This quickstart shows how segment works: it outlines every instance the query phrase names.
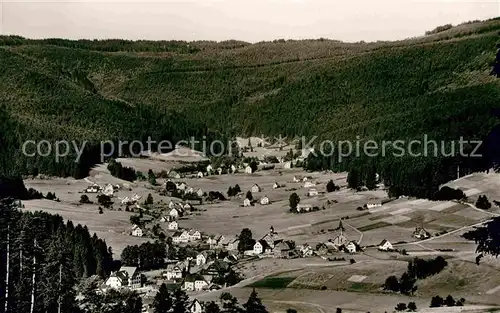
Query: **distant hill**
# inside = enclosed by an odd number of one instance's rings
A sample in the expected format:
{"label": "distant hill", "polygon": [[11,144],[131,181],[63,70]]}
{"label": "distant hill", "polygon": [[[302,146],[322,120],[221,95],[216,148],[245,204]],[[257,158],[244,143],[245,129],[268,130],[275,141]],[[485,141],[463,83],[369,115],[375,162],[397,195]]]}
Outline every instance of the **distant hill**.
{"label": "distant hill", "polygon": [[[23,158],[15,149],[27,138],[91,140],[144,139],[147,135],[175,140],[210,133],[212,138],[248,135],[316,136],[333,140],[360,139],[391,140],[402,139],[409,140],[427,134],[433,139],[456,140],[463,136],[470,139],[482,139],[498,120],[488,112],[500,105],[500,81],[490,75],[499,39],[500,18],[487,21],[467,23],[450,28],[446,26],[429,32],[427,36],[393,42],[347,43],[331,40],[281,40],[251,44],[237,41],[213,42],[90,40],[71,41],[59,39],[31,40],[13,36],[0,37],[0,106],[9,117],[9,125],[0,125],[11,142],[4,149],[1,166],[14,172],[35,173],[39,171],[62,175],[83,175],[96,160],[94,146],[89,149],[84,165],[74,165],[68,160],[60,164],[45,160]],[[389,183],[403,185],[422,184],[408,181],[424,169],[439,171],[439,177],[425,178],[428,186],[447,179],[458,162],[473,169],[470,160],[443,161],[432,159],[402,159],[387,158],[374,160],[373,165]],[[358,164],[352,161],[334,165],[329,161],[321,161],[321,166],[344,170]]]}

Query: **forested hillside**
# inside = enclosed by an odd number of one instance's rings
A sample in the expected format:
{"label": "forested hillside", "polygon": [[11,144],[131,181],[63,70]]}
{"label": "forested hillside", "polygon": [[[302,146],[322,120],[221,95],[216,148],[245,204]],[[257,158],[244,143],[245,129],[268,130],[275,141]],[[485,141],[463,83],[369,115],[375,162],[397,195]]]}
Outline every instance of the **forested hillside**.
{"label": "forested hillside", "polygon": [[[75,225],[70,221],[65,223],[61,216],[52,215],[42,212],[30,213],[17,211],[17,203],[3,198],[0,202],[0,257],[2,264],[0,271],[0,312],[25,312],[57,312],[58,307],[61,302],[61,312],[67,313],[84,312],[79,310],[75,300],[76,292],[75,287],[82,279],[97,275],[103,278],[108,276],[114,265],[112,255],[105,242],[95,235],[91,236],[86,226]],[[3,306],[7,298],[7,304]],[[7,269],[9,274],[7,278]]]}
{"label": "forested hillside", "polygon": [[[0,165],[2,172],[35,174],[41,172],[62,175],[84,176],[89,167],[97,161],[96,145],[89,147],[83,164],[75,164],[72,157],[59,164],[48,158],[24,158],[17,148],[27,137],[34,140],[47,139],[91,140],[96,143],[100,140],[143,140],[149,135],[157,139],[178,139],[209,134],[211,138],[230,138],[237,135],[319,136],[318,140],[353,140],[358,136],[363,140],[409,140],[426,135],[433,140],[483,139],[498,120],[488,112],[500,105],[500,81],[490,73],[495,61],[496,45],[499,41],[500,19],[468,23],[442,31],[429,32],[427,36],[395,42],[345,43],[332,40],[277,41],[252,44],[236,41],[220,42],[133,42],[120,40],[98,41],[30,40],[17,37],[0,37],[0,112],[8,122],[1,125]],[[345,160],[340,165],[331,158],[310,160],[308,168],[357,169],[363,177],[367,167],[374,168],[396,192],[426,196],[438,185],[456,175],[458,164],[464,172],[482,167],[477,161],[466,158],[401,158],[385,157],[366,160]]]}

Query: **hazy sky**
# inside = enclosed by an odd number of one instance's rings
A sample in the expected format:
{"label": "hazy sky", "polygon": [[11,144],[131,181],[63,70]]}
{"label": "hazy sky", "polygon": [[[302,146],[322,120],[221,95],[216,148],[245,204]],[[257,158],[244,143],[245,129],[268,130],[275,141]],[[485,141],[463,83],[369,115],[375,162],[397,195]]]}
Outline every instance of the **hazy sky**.
{"label": "hazy sky", "polygon": [[1,19],[0,30],[2,34],[14,34],[32,38],[58,37],[75,39],[84,38],[109,38],[179,40],[220,40],[235,39],[253,42],[283,38],[290,39],[317,38],[321,37],[349,41],[358,41],[393,40],[422,35],[426,31],[440,25],[450,23],[455,24],[465,21],[500,16],[500,0],[465,1],[457,0],[178,0],[128,1],[106,0],[51,1],[33,0],[0,0]]}

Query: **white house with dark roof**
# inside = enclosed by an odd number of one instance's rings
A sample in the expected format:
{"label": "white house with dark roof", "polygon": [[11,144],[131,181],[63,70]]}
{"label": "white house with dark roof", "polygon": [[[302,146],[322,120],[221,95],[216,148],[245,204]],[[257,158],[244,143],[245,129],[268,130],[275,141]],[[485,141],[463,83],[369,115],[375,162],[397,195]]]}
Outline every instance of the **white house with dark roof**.
{"label": "white house with dark roof", "polygon": [[262,205],[266,205],[270,203],[269,198],[266,196],[262,197],[260,200],[260,204]]}
{"label": "white house with dark roof", "polygon": [[392,245],[388,240],[385,239],[379,244],[378,249],[382,251],[389,251],[393,250],[393,246]]}
{"label": "white house with dark roof", "polygon": [[133,225],[132,232],[131,231],[132,236],[138,237],[142,237],[144,234],[142,229],[137,225]]}
{"label": "white house with dark roof", "polygon": [[117,289],[126,287],[133,289],[140,288],[142,284],[142,275],[138,272],[136,267],[122,267],[116,272],[112,272],[109,278],[106,280],[105,285],[111,288]]}
{"label": "white house with dark roof", "polygon": [[251,189],[251,192],[254,193],[260,192],[261,190],[260,186],[258,184],[254,184]]}
{"label": "white house with dark roof", "polygon": [[167,227],[169,231],[170,230],[178,230],[178,225],[177,221],[174,220],[174,221],[169,222]]}
{"label": "white house with dark roof", "polygon": [[194,299],[189,305],[187,309],[188,309],[189,313],[203,313],[204,310],[202,304],[196,299]]}

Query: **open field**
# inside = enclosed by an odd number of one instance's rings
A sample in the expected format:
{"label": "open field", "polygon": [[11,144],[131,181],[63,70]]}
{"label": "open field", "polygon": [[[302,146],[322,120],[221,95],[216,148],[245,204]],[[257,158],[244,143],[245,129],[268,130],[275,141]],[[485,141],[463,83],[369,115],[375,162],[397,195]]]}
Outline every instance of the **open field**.
{"label": "open field", "polygon": [[[179,219],[179,228],[195,228],[206,234],[236,235],[244,228],[251,228],[254,238],[259,239],[273,226],[281,238],[292,240],[299,244],[308,243],[312,246],[336,237],[339,220],[343,218],[344,235],[365,247],[364,252],[352,255],[339,252],[330,257],[344,257],[346,261],[327,261],[317,257],[290,260],[269,258],[249,260],[238,263],[237,268],[245,277],[245,281],[227,290],[236,296],[247,297],[251,287],[255,287],[270,311],[283,312],[288,308],[296,308],[308,312],[332,312],[340,306],[344,312],[391,311],[398,302],[414,301],[420,309],[428,306],[431,297],[437,294],[465,298],[475,305],[500,305],[500,264],[493,258],[486,257],[479,268],[475,263],[475,244],[460,237],[464,232],[488,220],[499,211],[495,206],[488,213],[465,203],[451,202],[435,202],[421,199],[401,198],[367,210],[355,209],[368,203],[379,203],[388,196],[384,190],[354,192],[346,188],[346,173],[318,172],[308,173],[296,168],[259,171],[253,174],[242,173],[194,178],[172,179],[176,182],[183,181],[190,187],[207,191],[221,191],[224,195],[229,187],[238,184],[242,190],[241,194],[226,201],[211,203],[194,204],[199,211]],[[25,181],[26,185],[44,193],[54,192],[61,201],[37,200],[24,201],[25,209],[30,211],[41,210],[61,215],[75,223],[85,224],[91,232],[95,232],[111,246],[117,259],[125,246],[144,242],[149,239],[129,236],[131,212],[125,212],[119,200],[137,193],[144,198],[151,192],[156,203],[180,202],[177,198],[162,196],[146,182],[129,183],[111,176],[102,164],[94,169],[91,176],[84,180],[66,179],[31,179]],[[408,261],[415,257],[429,258],[439,255],[446,256],[450,265],[438,275],[419,281],[417,295],[410,298],[404,296],[384,293],[380,288],[389,275],[400,276],[406,269]],[[97,212],[98,203],[79,205],[81,191],[93,182],[103,185],[109,183],[121,185],[121,189],[115,193],[113,210],[105,210],[101,216]],[[475,174],[450,183],[450,185],[465,189],[475,189],[471,193],[471,203],[482,193],[493,199],[499,195],[500,174]],[[122,160],[124,165],[139,168],[145,172],[151,168],[158,171],[178,166],[179,160],[156,160],[152,158]],[[302,202],[326,208],[315,212],[295,214],[289,212],[289,195],[295,191]],[[245,193],[258,183],[262,191],[252,193],[255,200],[268,195],[271,204],[242,207]],[[318,196],[308,198],[303,182],[293,182],[294,177],[308,176],[319,192]],[[405,249],[409,255],[377,251],[376,246],[386,238],[399,249]],[[429,240],[420,241],[412,237],[413,229],[422,225],[433,235]],[[326,193],[326,183],[331,179],[342,188],[338,192]],[[215,299],[221,291],[197,294],[200,300]],[[285,186],[277,189],[271,188],[275,182]],[[348,264],[351,258],[356,260],[356,264]],[[89,195],[91,201],[96,201],[95,195]]]}

